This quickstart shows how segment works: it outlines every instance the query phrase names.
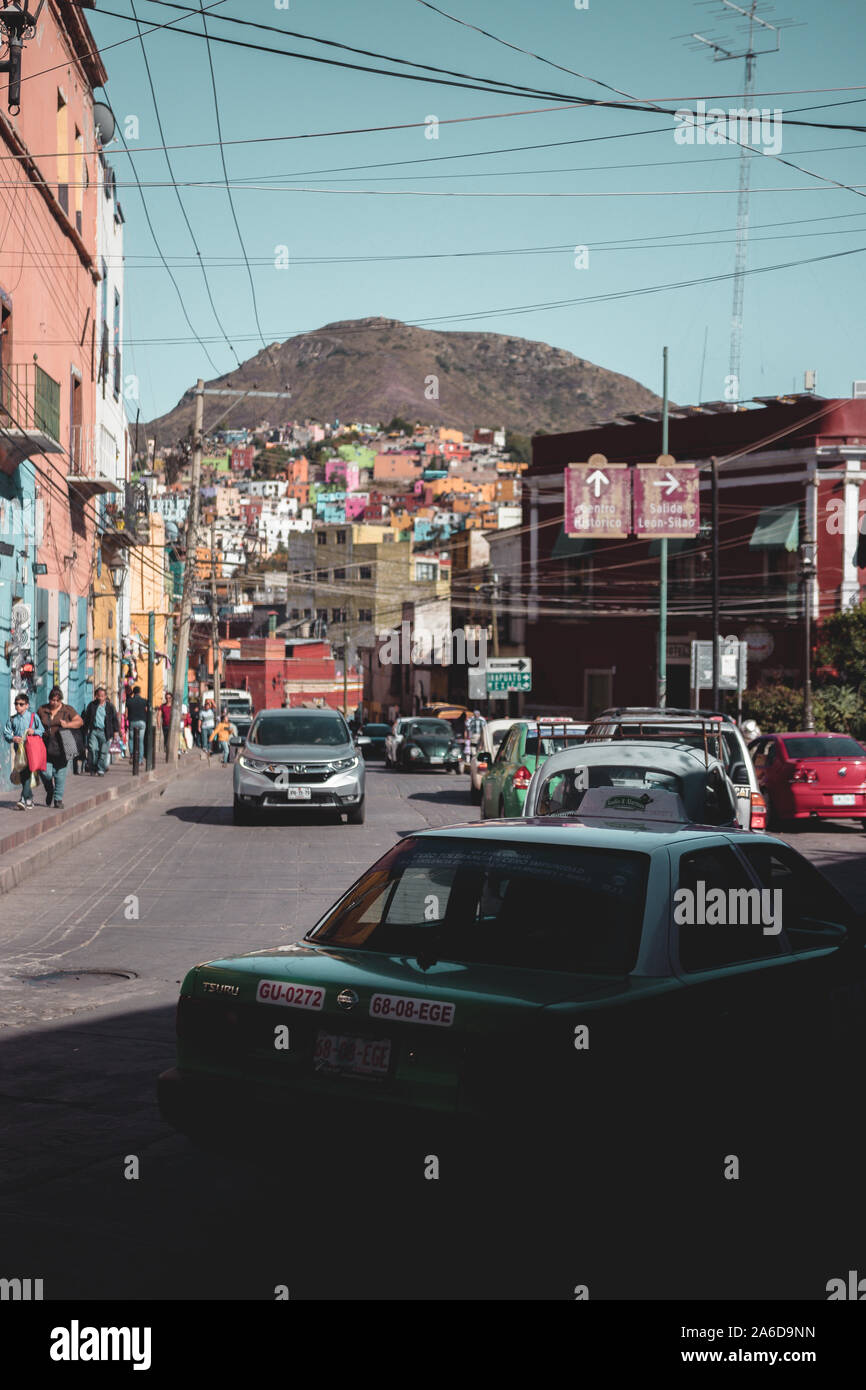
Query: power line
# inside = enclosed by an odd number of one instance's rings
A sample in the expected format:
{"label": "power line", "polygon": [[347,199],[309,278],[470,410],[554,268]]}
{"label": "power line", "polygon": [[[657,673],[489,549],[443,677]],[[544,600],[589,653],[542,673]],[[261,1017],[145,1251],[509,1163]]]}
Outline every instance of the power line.
{"label": "power line", "polygon": [[[174,173],[167,149],[163,153],[167,165],[178,204],[201,266],[201,270],[209,302],[217,325],[238,366],[242,365],[240,359],[226,332],[217,309],[198,243],[179,191],[180,186],[175,179]],[[149,62],[140,23],[137,16],[134,0],[130,0],[132,10],[136,25],[148,83],[160,138],[165,144],[165,137]],[[130,164],[135,166],[130,154]],[[143,186],[139,181],[140,191]]]}

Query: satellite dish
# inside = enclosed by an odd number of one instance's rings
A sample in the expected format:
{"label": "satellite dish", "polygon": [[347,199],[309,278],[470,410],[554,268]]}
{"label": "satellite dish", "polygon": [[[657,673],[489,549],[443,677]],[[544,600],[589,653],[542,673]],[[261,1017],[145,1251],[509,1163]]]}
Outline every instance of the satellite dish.
{"label": "satellite dish", "polygon": [[100,102],[95,102],[93,108],[94,122],[96,133],[102,146],[109,144],[114,139],[116,128],[116,122],[113,113],[107,104]]}

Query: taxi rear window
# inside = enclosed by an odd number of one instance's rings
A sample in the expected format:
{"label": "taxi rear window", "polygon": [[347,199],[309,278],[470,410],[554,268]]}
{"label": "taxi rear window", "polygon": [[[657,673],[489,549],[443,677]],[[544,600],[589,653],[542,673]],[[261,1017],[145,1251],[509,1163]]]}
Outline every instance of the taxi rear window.
{"label": "taxi rear window", "polygon": [[549,733],[542,731],[527,734],[524,752],[526,756],[535,757],[541,756],[545,758],[568,747],[576,746],[585,742],[585,730],[581,729],[570,730],[566,728]]}
{"label": "taxi rear window", "polygon": [[634,967],[639,946],[649,865],[647,854],[563,844],[555,845],[464,839],[405,840],[377,863],[310,936],[318,942],[397,955],[423,955],[460,962],[573,973],[626,974]]}

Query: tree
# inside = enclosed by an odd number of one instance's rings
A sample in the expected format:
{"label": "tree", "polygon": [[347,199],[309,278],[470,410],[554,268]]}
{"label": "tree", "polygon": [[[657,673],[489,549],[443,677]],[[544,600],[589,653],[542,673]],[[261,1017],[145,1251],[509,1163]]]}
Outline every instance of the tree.
{"label": "tree", "polygon": [[829,616],[821,624],[818,641],[818,665],[831,667],[837,671],[841,682],[866,693],[866,602]]}
{"label": "tree", "polygon": [[397,433],[410,436],[414,434],[414,426],[403,417],[395,415],[390,422],[385,428],[385,433]]}
{"label": "tree", "polygon": [[506,431],[505,440],[505,449],[516,462],[531,463],[531,442],[528,436],[512,431]]}

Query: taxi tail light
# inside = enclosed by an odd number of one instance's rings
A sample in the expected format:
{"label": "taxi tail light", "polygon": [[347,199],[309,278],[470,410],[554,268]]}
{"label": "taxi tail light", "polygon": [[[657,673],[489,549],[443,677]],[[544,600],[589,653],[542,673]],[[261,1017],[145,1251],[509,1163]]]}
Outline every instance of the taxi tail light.
{"label": "taxi tail light", "polygon": [[792,783],[815,783],[818,779],[818,774],[816,770],[810,767],[805,767],[798,763],[792,770],[790,774],[790,779]]}
{"label": "taxi tail light", "polygon": [[767,824],[767,809],[765,799],[760,793],[752,792],[750,798],[750,828],[754,830],[766,830]]}
{"label": "taxi tail light", "polygon": [[522,790],[524,791],[528,789],[531,781],[532,774],[525,766],[521,765],[515,772],[513,778],[513,787],[517,790]]}

